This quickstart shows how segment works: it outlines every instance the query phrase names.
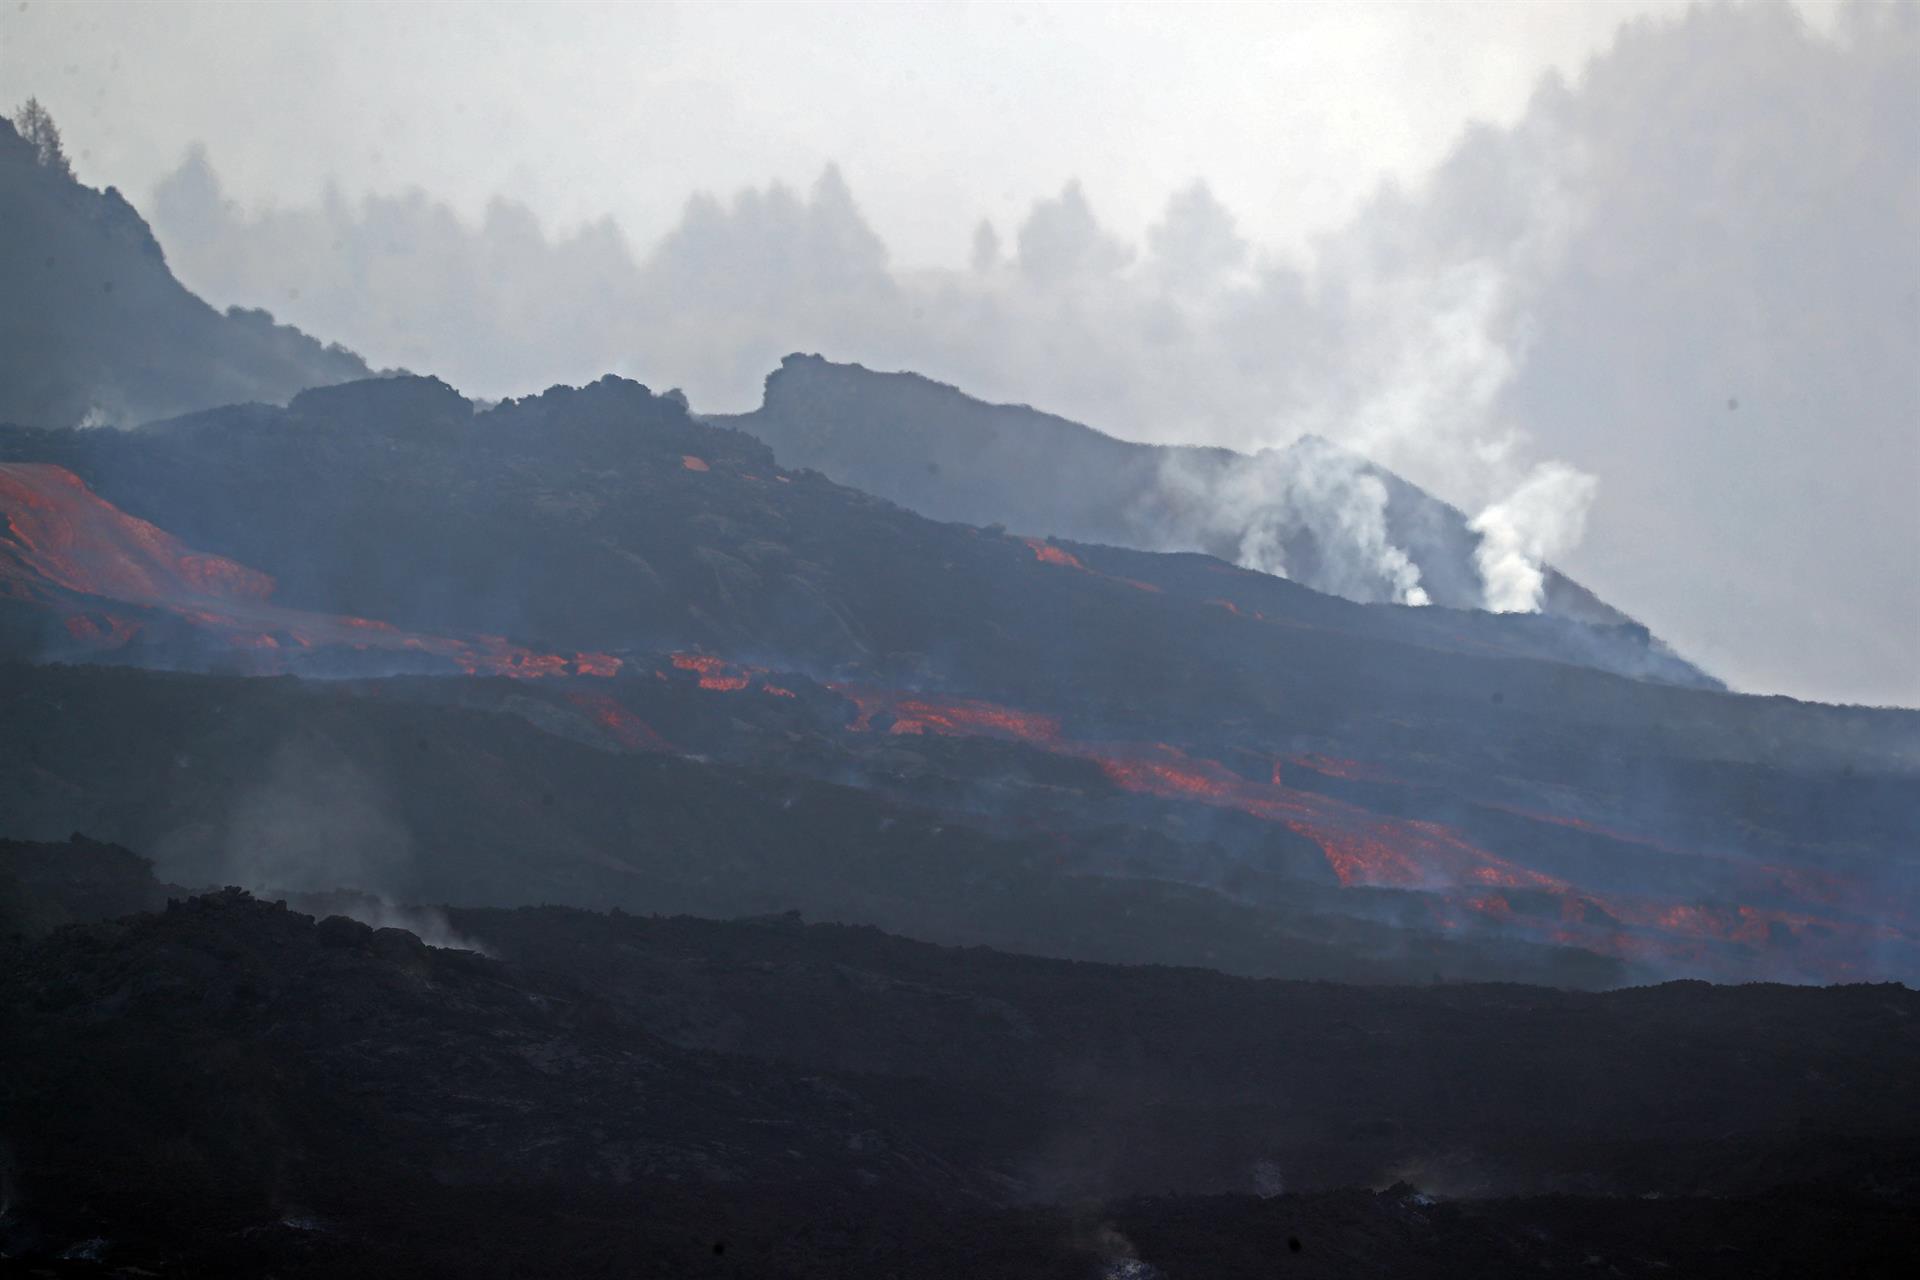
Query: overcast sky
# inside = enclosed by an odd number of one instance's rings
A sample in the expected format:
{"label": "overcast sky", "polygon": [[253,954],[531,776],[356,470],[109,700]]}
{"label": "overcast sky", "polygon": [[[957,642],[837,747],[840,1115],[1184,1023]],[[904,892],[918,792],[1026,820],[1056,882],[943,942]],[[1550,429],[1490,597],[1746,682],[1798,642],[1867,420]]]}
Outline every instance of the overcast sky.
{"label": "overcast sky", "polygon": [[[1468,120],[1512,123],[1544,69],[1570,73],[1635,15],[1673,11],[1667,0],[1206,5],[1060,4],[619,4],[88,3],[0,0],[0,102],[37,94],[64,127],[81,177],[142,197],[197,138],[216,159],[229,193],[249,205],[309,202],[332,180],[348,195],[420,186],[471,215],[502,191],[527,202],[552,231],[610,213],[641,244],[667,230],[691,189],[725,193],[778,178],[801,186],[837,160],[899,265],[960,265],[979,217],[1009,220],[1074,176],[1120,233],[1139,236],[1175,187],[1203,177],[1259,243],[1282,249],[1348,217],[1386,175],[1413,181],[1439,161]],[[1824,23],[1831,4],[1802,6]]]}

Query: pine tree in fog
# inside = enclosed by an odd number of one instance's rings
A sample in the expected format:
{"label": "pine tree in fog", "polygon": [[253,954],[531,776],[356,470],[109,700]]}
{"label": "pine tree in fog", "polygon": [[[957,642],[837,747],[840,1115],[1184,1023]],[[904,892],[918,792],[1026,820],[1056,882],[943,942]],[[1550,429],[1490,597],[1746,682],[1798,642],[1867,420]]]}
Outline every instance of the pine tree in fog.
{"label": "pine tree in fog", "polygon": [[50,113],[32,96],[17,111],[12,122],[21,136],[35,148],[38,163],[66,177],[72,178],[71,165],[64,151],[59,131]]}

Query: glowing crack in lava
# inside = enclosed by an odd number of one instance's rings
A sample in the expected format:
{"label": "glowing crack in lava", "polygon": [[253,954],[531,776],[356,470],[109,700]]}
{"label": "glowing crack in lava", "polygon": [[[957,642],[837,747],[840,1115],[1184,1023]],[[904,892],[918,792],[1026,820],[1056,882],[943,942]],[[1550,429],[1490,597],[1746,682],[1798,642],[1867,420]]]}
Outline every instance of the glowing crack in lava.
{"label": "glowing crack in lava", "polygon": [[678,669],[695,673],[699,687],[711,691],[736,691],[746,689],[751,681],[747,670],[718,658],[700,654],[680,652],[670,655],[669,662]]}
{"label": "glowing crack in lava", "polygon": [[[1723,890],[1766,889],[1796,905],[1768,906],[1663,901],[1645,896],[1597,893],[1494,854],[1443,823],[1381,815],[1319,792],[1289,788],[1280,781],[1281,761],[1273,761],[1270,781],[1254,779],[1166,744],[1078,742],[1064,737],[1058,718],[972,699],[833,684],[858,710],[847,728],[862,733],[882,727],[895,735],[993,736],[1094,762],[1109,781],[1124,791],[1236,810],[1283,826],[1318,845],[1342,887],[1382,887],[1421,891],[1432,923],[1451,931],[1486,922],[1546,942],[1639,960],[1685,964],[1700,972],[1744,972],[1724,948],[1785,948],[1797,971],[1835,981],[1859,977],[1865,960],[1883,943],[1911,949],[1920,941],[1901,925],[1799,909],[1828,906],[1841,897],[1829,873],[1809,873],[1809,884],[1767,868],[1714,856],[1675,864],[1681,875],[1712,867]],[[1291,763],[1335,776],[1390,780],[1390,775],[1356,761],[1301,755]]]}
{"label": "glowing crack in lava", "polygon": [[95,494],[71,471],[52,464],[0,464],[0,511],[6,530],[0,537],[0,596],[53,609],[72,641],[92,651],[115,651],[135,642],[147,628],[142,621],[104,606],[115,604],[162,612],[186,623],[247,658],[250,668],[265,672],[286,670],[291,655],[324,647],[428,656],[466,673],[526,677],[617,674],[622,659],[601,653],[543,654],[484,633],[462,639],[408,632],[383,621],[288,608],[269,603],[275,584],[271,576],[222,556],[195,552],[163,529],[124,512]]}
{"label": "glowing crack in lava", "polygon": [[795,699],[799,696],[790,689],[766,681],[767,668],[728,661],[711,655],[682,651],[669,655],[669,664],[679,670],[693,674],[700,689],[716,692],[738,692],[758,684],[759,690],[765,694],[787,699]]}

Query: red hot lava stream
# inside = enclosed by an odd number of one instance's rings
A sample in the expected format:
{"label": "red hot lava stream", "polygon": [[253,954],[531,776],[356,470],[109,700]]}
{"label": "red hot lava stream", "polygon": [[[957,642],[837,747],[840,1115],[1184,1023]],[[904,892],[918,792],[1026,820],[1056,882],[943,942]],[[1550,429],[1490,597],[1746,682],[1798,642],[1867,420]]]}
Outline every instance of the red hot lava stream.
{"label": "red hot lava stream", "polygon": [[[850,730],[871,731],[882,714],[891,718],[888,733],[1002,737],[1094,762],[1109,781],[1125,791],[1227,808],[1282,825],[1317,844],[1341,885],[1385,887],[1424,891],[1433,920],[1444,929],[1465,929],[1477,918],[1534,935],[1540,940],[1634,959],[1688,963],[1711,971],[1716,946],[1795,946],[1802,966],[1836,981],[1858,975],[1858,958],[1879,940],[1913,943],[1900,929],[1790,910],[1730,904],[1680,903],[1594,892],[1496,855],[1439,822],[1383,816],[1331,796],[1283,785],[1279,760],[1273,763],[1271,782],[1249,779],[1212,760],[1189,755],[1165,743],[1087,743],[1064,738],[1058,718],[973,699],[833,685],[858,708]],[[1390,775],[1357,762],[1309,755],[1294,762],[1335,775],[1390,780]],[[1823,882],[1812,898],[1832,898],[1831,888]],[[1790,892],[1794,882],[1782,877],[1771,883]],[[1516,907],[1521,896],[1539,905]]]}
{"label": "red hot lava stream", "polygon": [[1030,537],[1021,539],[1040,563],[1077,570],[1095,577],[1108,579],[1141,591],[1157,594],[1162,593],[1162,588],[1155,584],[1108,574],[1091,568],[1064,548],[1037,538]]}
{"label": "red hot lava stream", "polygon": [[[1313,755],[1274,762],[1270,781],[1255,780],[1166,744],[1086,743],[1065,738],[1058,718],[975,699],[834,686],[858,708],[850,729],[869,732],[884,711],[890,733],[1000,737],[1093,762],[1121,790],[1227,808],[1284,826],[1318,845],[1340,884],[1426,890],[1436,922],[1449,929],[1491,919],[1551,941],[1619,955],[1710,963],[1714,945],[1793,946],[1800,961],[1835,979],[1856,976],[1859,958],[1878,942],[1914,945],[1904,928],[1812,913],[1859,908],[1866,892],[1829,872],[1767,866],[1670,849],[1695,868],[1713,864],[1723,888],[1754,890],[1808,905],[1812,911],[1602,895],[1494,855],[1443,824],[1382,816],[1345,801],[1283,784],[1282,763],[1338,777],[1387,783],[1391,777],[1358,762]],[[623,660],[604,653],[544,654],[489,634],[457,638],[409,632],[379,620],[298,610],[271,604],[272,577],[225,557],[193,551],[174,536],[100,499],[71,471],[51,464],[0,464],[0,597],[54,610],[75,643],[101,651],[134,644],[146,627],[141,617],[114,611],[114,604],[164,612],[212,635],[263,673],[287,669],[291,653],[327,647],[431,655],[466,673],[526,677],[617,674]],[[677,653],[668,660],[707,691],[796,696],[757,668],[698,653]],[[611,698],[584,694],[572,700],[616,741],[631,749],[664,749],[665,741]],[[1029,539],[1034,556],[1044,564],[1097,574],[1064,548]],[[1652,846],[1655,842],[1553,815],[1523,815]],[[688,470],[706,468],[689,454]]]}
{"label": "red hot lava stream", "polygon": [[194,552],[172,535],[98,497],[70,470],[51,464],[0,464],[0,514],[5,516],[5,534],[0,536],[0,595],[53,608],[61,614],[66,631],[77,643],[96,650],[115,650],[135,641],[144,629],[140,620],[94,606],[97,601],[165,611],[249,655],[250,666],[264,672],[285,670],[289,653],[332,645],[358,651],[428,654],[466,673],[531,677],[576,674],[610,676],[620,669],[621,659],[601,653],[543,654],[485,633],[461,639],[405,631],[383,621],[288,608],[269,603],[275,581],[268,575],[221,556]]}

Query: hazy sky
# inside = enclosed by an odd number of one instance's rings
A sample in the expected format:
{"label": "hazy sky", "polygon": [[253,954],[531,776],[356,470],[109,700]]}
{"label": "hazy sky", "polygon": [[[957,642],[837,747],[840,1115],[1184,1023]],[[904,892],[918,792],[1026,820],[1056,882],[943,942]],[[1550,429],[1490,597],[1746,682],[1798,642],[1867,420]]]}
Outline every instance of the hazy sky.
{"label": "hazy sky", "polygon": [[[1283,250],[1348,217],[1387,174],[1413,181],[1440,160],[1467,120],[1512,123],[1544,69],[1570,73],[1636,15],[1673,11],[1668,1],[1372,4],[1185,5],[1001,4],[378,5],[335,3],[88,3],[0,0],[0,110],[35,93],[62,123],[81,178],[143,198],[195,138],[215,157],[229,194],[248,205],[310,202],[331,179],[349,196],[418,185],[470,215],[501,191],[527,202],[553,230],[610,213],[639,244],[666,231],[692,189],[725,193],[778,178],[800,186],[837,160],[898,265],[960,265],[980,216],[1005,224],[1076,176],[1107,223],[1136,239],[1176,187],[1203,176],[1256,242]],[[1832,5],[1803,5],[1820,22]]]}

